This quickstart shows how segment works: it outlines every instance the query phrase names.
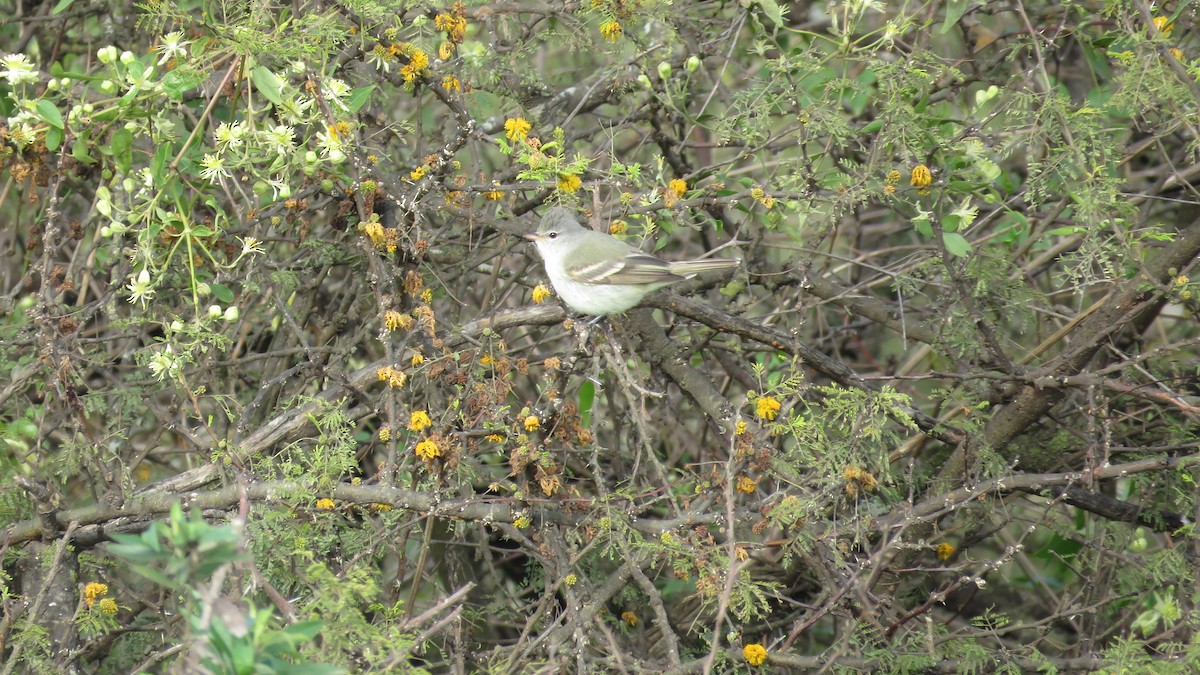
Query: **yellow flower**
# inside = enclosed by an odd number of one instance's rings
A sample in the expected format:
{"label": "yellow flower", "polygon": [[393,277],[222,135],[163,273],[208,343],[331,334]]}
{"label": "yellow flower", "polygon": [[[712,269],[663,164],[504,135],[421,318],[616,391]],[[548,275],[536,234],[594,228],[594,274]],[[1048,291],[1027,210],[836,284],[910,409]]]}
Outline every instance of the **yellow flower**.
{"label": "yellow flower", "polygon": [[411,358],[411,365],[414,367],[421,365],[425,362],[425,357],[419,353],[415,353]]}
{"label": "yellow flower", "polygon": [[564,576],[564,583],[568,586],[573,586],[578,582],[577,576],[573,573]]}
{"label": "yellow flower", "polygon": [[380,428],[378,432],[378,436],[381,441],[386,442],[390,440],[392,435],[392,431],[389,426],[385,426]]}
{"label": "yellow flower", "polygon": [[1183,61],[1184,55],[1182,51],[1177,48],[1171,48],[1168,50],[1176,60]]}
{"label": "yellow flower", "polygon": [[493,433],[485,437],[486,441],[498,443],[503,441],[504,439],[503,435]]}
{"label": "yellow flower", "polygon": [[434,441],[427,439],[416,444],[415,451],[416,455],[421,459],[425,461],[429,461],[437,457],[441,456],[441,450]]}
{"label": "yellow flower", "polygon": [[748,425],[744,420],[739,420],[735,427],[735,435],[743,435],[747,433]]}
{"label": "yellow flower", "polygon": [[532,300],[537,304],[541,304],[552,295],[551,290],[543,284],[539,284],[532,290]]}
{"label": "yellow flower", "polygon": [[894,195],[896,191],[896,186],[891,183],[887,183],[883,189],[885,194],[889,196]]}
{"label": "yellow flower", "polygon": [[1170,22],[1169,18],[1160,16],[1153,19],[1153,24],[1157,30],[1165,35],[1169,35],[1173,29],[1174,25]]}
{"label": "yellow flower", "polygon": [[688,189],[687,184],[683,179],[675,179],[669,182],[668,186],[670,190],[680,197],[684,195]]}
{"label": "yellow flower", "polygon": [[616,235],[625,233],[627,229],[627,224],[622,220],[615,220],[610,225],[610,234]]}
{"label": "yellow flower", "polygon": [[107,584],[96,582],[89,582],[84,589],[84,601],[89,608],[93,606],[97,599],[107,595],[109,590]]}
{"label": "yellow flower", "polygon": [[620,618],[624,622],[631,627],[635,627],[638,624],[639,620],[636,614],[632,611],[627,610],[622,613]]}
{"label": "yellow flower", "polygon": [[775,205],[776,200],[773,196],[767,195],[761,187],[754,187],[750,193],[752,198],[769,210]]}
{"label": "yellow flower", "polygon": [[955,553],[956,549],[954,546],[946,542],[939,543],[936,548],[937,557],[943,561],[947,560]]}
{"label": "yellow flower", "polygon": [[770,421],[774,420],[781,408],[781,403],[773,397],[769,396],[762,396],[757,399],[755,403],[757,417]]}
{"label": "yellow flower", "polygon": [[[484,193],[485,199],[492,201],[498,201],[503,198],[503,192],[497,189],[493,189]],[[493,181],[492,184],[493,188],[497,188],[501,185],[497,181]]]}
{"label": "yellow flower", "polygon": [[[395,310],[387,310],[384,315],[384,323],[387,330],[394,331],[402,327],[405,317],[406,316]],[[409,317],[409,323],[413,320]]]}
{"label": "yellow flower", "polygon": [[316,501],[316,508],[320,510],[330,510],[334,508],[335,504],[334,500],[327,498],[323,498]]}
{"label": "yellow flower", "polygon": [[537,416],[530,415],[524,419],[523,424],[527,432],[531,432],[535,431],[541,427],[541,422]]}
{"label": "yellow flower", "polygon": [[419,432],[432,425],[432,421],[426,410],[418,410],[411,413],[409,422],[407,428],[412,431]]}
{"label": "yellow flower", "polygon": [[899,181],[901,177],[900,171],[896,169],[890,170],[886,176],[886,181],[889,182],[894,183]]}
{"label": "yellow flower", "polygon": [[510,141],[516,142],[522,140],[527,137],[528,133],[531,129],[531,124],[523,118],[511,118],[507,119],[504,126],[506,133],[506,138]]}
{"label": "yellow flower", "polygon": [[371,503],[369,507],[372,511],[380,512],[384,512],[392,510],[393,508],[391,504],[381,503]]}
{"label": "yellow flower", "polygon": [[740,475],[737,480],[736,485],[736,489],[739,493],[748,494],[752,494],[757,488],[757,481],[745,475]]}
{"label": "yellow flower", "polygon": [[614,20],[608,20],[601,24],[599,28],[600,33],[604,39],[610,42],[616,42],[623,33],[623,29],[620,23]]}
{"label": "yellow flower", "polygon": [[574,193],[580,188],[582,183],[580,177],[575,175],[560,175],[557,184],[558,191],[559,190],[566,193]]}
{"label": "yellow flower", "polygon": [[530,526],[532,521],[530,517],[526,514],[522,514],[513,521],[513,525],[519,529],[524,529]]}
{"label": "yellow flower", "polygon": [[118,609],[115,599],[111,598],[105,598],[99,601],[99,610],[102,612],[111,616],[116,614]]}
{"label": "yellow flower", "polygon": [[415,181],[418,181],[425,176],[426,170],[424,166],[421,166],[410,172],[410,178]]}
{"label": "yellow flower", "polygon": [[426,304],[430,304],[433,298],[433,294],[432,289],[426,287],[421,293],[420,297],[422,301]]}
{"label": "yellow flower", "polygon": [[761,644],[753,643],[744,646],[743,651],[744,657],[749,664],[755,666],[761,665],[766,661],[767,651]]}
{"label": "yellow flower", "polygon": [[929,168],[923,164],[918,164],[912,171],[910,181],[910,185],[921,188],[929,186],[932,182],[932,176]]}
{"label": "yellow flower", "polygon": [[450,75],[446,75],[443,79],[442,84],[442,88],[446,91],[461,92],[461,84],[457,77]]}

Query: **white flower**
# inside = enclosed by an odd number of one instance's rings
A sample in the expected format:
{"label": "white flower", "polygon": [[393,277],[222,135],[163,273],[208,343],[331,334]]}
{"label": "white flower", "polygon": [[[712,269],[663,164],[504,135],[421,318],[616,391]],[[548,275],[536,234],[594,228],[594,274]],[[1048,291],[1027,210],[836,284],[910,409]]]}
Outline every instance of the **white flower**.
{"label": "white flower", "polygon": [[211,182],[217,182],[218,179],[226,178],[230,176],[229,172],[224,165],[224,161],[221,157],[211,154],[205,154],[201,162],[203,168],[200,175],[205,179]]}
{"label": "white flower", "polygon": [[309,111],[312,107],[314,102],[311,98],[299,96],[295,96],[290,98],[286,98],[278,107],[278,114],[283,121],[294,124],[306,123],[310,118]]}
{"label": "white flower", "polygon": [[228,322],[236,321],[239,316],[239,309],[235,306],[231,306],[226,308],[223,314],[223,319]]}
{"label": "white flower", "polygon": [[264,249],[260,241],[253,237],[248,237],[242,238],[238,237],[242,243],[242,251],[241,255],[256,254],[260,254],[264,252]]}
{"label": "white flower", "polygon": [[344,157],[343,144],[338,133],[331,128],[327,131],[318,132],[317,137],[317,144],[321,151],[323,156],[336,163],[335,156],[339,156]]}
{"label": "white flower", "polygon": [[207,311],[209,318],[214,319],[221,317],[223,313],[223,308],[219,305],[214,304],[209,307]]}
{"label": "white flower", "polygon": [[162,55],[157,65],[162,65],[176,57],[186,57],[186,46],[191,43],[182,39],[183,35],[181,31],[174,31],[163,36],[161,44],[156,48]]}
{"label": "white flower", "polygon": [[0,62],[4,69],[0,75],[7,79],[10,85],[14,87],[26,82],[33,83],[38,81],[38,76],[34,71],[33,65],[24,54],[18,53],[3,57]]}
{"label": "white flower", "polygon": [[147,365],[152,374],[160,381],[167,375],[174,376],[179,370],[181,366],[181,362],[174,356],[172,348],[169,344],[164,350],[157,353],[152,356]]}
{"label": "white flower", "polygon": [[147,269],[142,269],[136,278],[133,278],[127,286],[130,296],[127,301],[131,303],[140,302],[144,308],[146,303],[154,297],[155,291],[152,286],[150,274]]}
{"label": "white flower", "polygon": [[271,179],[273,180],[267,180],[272,189],[272,201],[277,201],[280,199],[289,199],[292,193],[290,187],[285,181]]}
{"label": "white flower", "polygon": [[243,122],[237,122],[232,124],[228,123],[223,123],[219,125],[215,133],[218,148],[223,151],[229,149],[236,149],[243,145],[247,130],[247,125]]}
{"label": "white flower", "polygon": [[295,132],[291,126],[285,125],[277,125],[265,133],[265,141],[277,154],[282,155],[290,154],[294,150],[295,144],[294,140]]}

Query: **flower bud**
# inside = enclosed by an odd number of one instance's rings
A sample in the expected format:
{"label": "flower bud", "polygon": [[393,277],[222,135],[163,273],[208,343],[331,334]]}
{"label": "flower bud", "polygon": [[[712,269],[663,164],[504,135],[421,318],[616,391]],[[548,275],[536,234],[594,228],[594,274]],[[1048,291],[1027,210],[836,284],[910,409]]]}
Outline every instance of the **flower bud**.
{"label": "flower bud", "polygon": [[223,313],[223,310],[221,306],[215,304],[208,307],[208,318],[215,319],[221,317]]}
{"label": "flower bud", "polygon": [[639,83],[643,85],[644,88],[648,89],[652,89],[652,84],[648,76],[642,73],[637,79]]}
{"label": "flower bud", "polygon": [[120,63],[127,65],[131,63],[136,60],[136,56],[130,51],[125,51],[120,54]]}
{"label": "flower bud", "polygon": [[98,60],[105,64],[111,64],[118,58],[118,52],[114,46],[109,45],[98,50],[97,55]]}
{"label": "flower bud", "polygon": [[686,70],[690,73],[694,73],[700,66],[701,62],[698,56],[692,54],[687,60],[685,64]]}
{"label": "flower bud", "polygon": [[660,79],[665,80],[670,78],[672,71],[672,67],[669,62],[663,61],[658,64],[657,71]]}
{"label": "flower bud", "polygon": [[228,322],[232,322],[237,320],[239,316],[239,309],[235,306],[230,306],[224,311],[223,315],[223,319]]}

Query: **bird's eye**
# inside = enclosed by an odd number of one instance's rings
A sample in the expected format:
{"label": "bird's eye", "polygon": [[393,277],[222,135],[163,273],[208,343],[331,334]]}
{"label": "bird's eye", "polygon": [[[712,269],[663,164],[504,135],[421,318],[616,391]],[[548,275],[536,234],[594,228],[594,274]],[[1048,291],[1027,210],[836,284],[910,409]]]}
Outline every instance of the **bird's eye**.
{"label": "bird's eye", "polygon": [[557,232],[552,231],[547,234],[547,235],[549,239],[553,239],[557,238],[558,234]]}

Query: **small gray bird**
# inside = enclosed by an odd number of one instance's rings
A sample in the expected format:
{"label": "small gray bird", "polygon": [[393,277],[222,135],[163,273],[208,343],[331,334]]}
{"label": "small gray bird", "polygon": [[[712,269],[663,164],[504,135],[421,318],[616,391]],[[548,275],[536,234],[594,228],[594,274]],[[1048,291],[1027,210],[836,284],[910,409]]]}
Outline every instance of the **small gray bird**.
{"label": "small gray bird", "polygon": [[728,269],[738,266],[739,261],[726,259],[668,262],[646,253],[608,234],[594,231],[581,226],[572,212],[562,207],[552,207],[544,215],[536,232],[524,236],[536,245],[552,285],[559,297],[575,311],[592,316],[604,316],[623,312],[635,306],[649,293],[704,272]]}

